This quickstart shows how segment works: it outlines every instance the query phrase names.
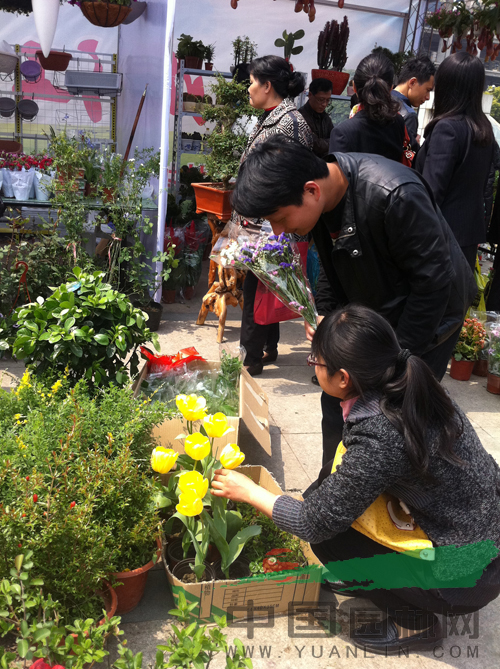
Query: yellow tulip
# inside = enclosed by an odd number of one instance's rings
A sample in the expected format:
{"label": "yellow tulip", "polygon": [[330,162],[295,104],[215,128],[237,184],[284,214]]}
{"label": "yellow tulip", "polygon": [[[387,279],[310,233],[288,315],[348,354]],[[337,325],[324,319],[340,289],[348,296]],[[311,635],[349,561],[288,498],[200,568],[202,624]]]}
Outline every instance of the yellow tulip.
{"label": "yellow tulip", "polygon": [[203,504],[201,499],[197,495],[193,490],[188,492],[183,492],[179,497],[179,502],[176,506],[176,510],[181,514],[190,517],[198,515],[202,512],[203,508]]}
{"label": "yellow tulip", "polygon": [[167,449],[160,446],[153,450],[151,458],[151,465],[153,470],[161,474],[166,474],[173,468],[176,463],[179,454],[172,449]]}
{"label": "yellow tulip", "polygon": [[176,398],[176,403],[177,407],[187,421],[193,421],[200,420],[206,416],[206,401],[203,397],[192,394],[188,396],[184,395],[178,395]]}
{"label": "yellow tulip", "polygon": [[185,450],[186,454],[195,460],[203,460],[211,451],[211,446],[208,438],[199,433],[194,433],[196,434],[188,435],[185,439]]}
{"label": "yellow tulip", "polygon": [[194,492],[200,499],[204,498],[207,492],[209,484],[208,479],[204,478],[201,473],[194,471],[189,471],[181,474],[178,481],[178,485],[182,493]]}
{"label": "yellow tulip", "polygon": [[215,413],[217,414],[206,416],[203,420],[204,428],[209,438],[219,438],[230,432],[234,431],[234,427],[230,427],[228,423],[227,418],[223,413]]}
{"label": "yellow tulip", "polygon": [[233,469],[237,467],[244,461],[245,457],[244,453],[241,452],[237,444],[228,444],[222,451],[219,457],[221,463],[224,468],[229,469]]}

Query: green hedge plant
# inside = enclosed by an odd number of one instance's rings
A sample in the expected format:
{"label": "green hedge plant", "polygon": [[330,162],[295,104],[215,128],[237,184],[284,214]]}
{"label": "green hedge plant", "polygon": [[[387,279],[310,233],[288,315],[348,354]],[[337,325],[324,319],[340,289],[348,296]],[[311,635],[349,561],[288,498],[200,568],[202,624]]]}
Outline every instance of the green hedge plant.
{"label": "green hedge plant", "polygon": [[83,377],[96,386],[114,384],[123,385],[129,381],[129,367],[132,377],[138,373],[139,358],[137,350],[140,345],[150,342],[159,350],[158,336],[146,327],[147,314],[133,306],[126,296],[112,289],[111,285],[103,283],[103,273],[86,274],[76,267],[73,272],[76,280],[60,285],[45,301],[41,296],[34,302],[17,310],[15,317],[19,326],[13,349],[17,358],[22,359],[40,375],[49,369],[58,375],[68,370],[69,378],[75,382]]}

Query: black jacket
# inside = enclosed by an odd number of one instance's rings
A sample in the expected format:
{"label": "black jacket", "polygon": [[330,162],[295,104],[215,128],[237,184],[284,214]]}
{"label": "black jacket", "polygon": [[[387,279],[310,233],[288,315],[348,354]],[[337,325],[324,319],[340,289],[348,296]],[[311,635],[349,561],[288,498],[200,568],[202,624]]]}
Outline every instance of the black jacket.
{"label": "black jacket", "polygon": [[429,187],[415,171],[395,162],[375,155],[338,153],[327,158],[329,162],[336,161],[349,182],[339,223],[340,233],[334,245],[331,238],[332,212],[322,215],[312,232],[322,264],[316,300],[319,313],[325,315],[338,306],[354,302],[366,305],[386,317],[396,331],[400,344],[418,355],[430,350],[445,340],[462,325],[466,311],[477,293],[477,287],[472,273],[444,218],[437,207]]}
{"label": "black jacket", "polygon": [[417,156],[415,169],[422,174],[432,190],[436,201],[460,245],[464,247],[486,242],[485,199],[485,189],[493,157],[493,143],[483,147],[471,142],[471,132],[466,120],[462,117],[443,119],[436,123],[430,135],[426,139]]}
{"label": "black jacket", "polygon": [[408,98],[398,91],[392,90],[392,96],[400,103],[400,113],[404,120],[410,139],[412,149],[417,153],[420,149],[420,145],[416,138],[418,134],[418,114],[412,106]]}
{"label": "black jacket", "polygon": [[326,156],[329,152],[329,143],[330,135],[334,127],[330,117],[326,112],[318,113],[314,111],[308,101],[299,111],[306,121],[313,135],[313,152],[318,156],[322,158]]}
{"label": "black jacket", "polygon": [[369,118],[365,110],[360,110],[355,116],[344,121],[335,127],[330,136],[330,153],[340,152],[345,153],[354,152],[376,154],[401,163],[405,136],[404,128],[405,124],[402,116],[398,115],[393,122],[385,124],[378,123]]}

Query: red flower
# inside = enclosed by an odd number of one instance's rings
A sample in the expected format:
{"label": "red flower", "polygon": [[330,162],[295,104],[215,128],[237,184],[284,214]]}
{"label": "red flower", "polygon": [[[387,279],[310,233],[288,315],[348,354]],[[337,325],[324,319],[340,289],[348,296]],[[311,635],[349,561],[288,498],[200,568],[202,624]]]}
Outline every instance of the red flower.
{"label": "red flower", "polygon": [[30,479],[30,478],[28,475],[26,478],[26,481],[29,481]]}
{"label": "red flower", "polygon": [[33,502],[36,503],[37,503],[38,499],[38,495],[36,493],[34,494],[33,495]]}
{"label": "red flower", "polygon": [[51,669],[50,664],[48,664],[42,659],[38,659],[28,668],[31,669]]}
{"label": "red flower", "polygon": [[70,505],[71,510],[73,507],[74,509],[74,507],[76,503],[75,501],[72,501]]}

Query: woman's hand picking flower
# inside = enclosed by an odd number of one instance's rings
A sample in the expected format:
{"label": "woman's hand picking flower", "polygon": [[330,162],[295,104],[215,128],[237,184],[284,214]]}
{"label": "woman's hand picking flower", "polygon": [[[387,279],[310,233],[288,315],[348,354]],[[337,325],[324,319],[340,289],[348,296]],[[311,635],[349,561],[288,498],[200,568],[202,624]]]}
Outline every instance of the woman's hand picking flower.
{"label": "woman's hand picking flower", "polygon": [[258,485],[242,473],[224,469],[215,470],[215,474],[212,484],[211,491],[212,495],[219,497],[224,497],[235,502],[244,502],[250,504],[270,518],[272,518],[272,512],[277,496],[271,493]]}

